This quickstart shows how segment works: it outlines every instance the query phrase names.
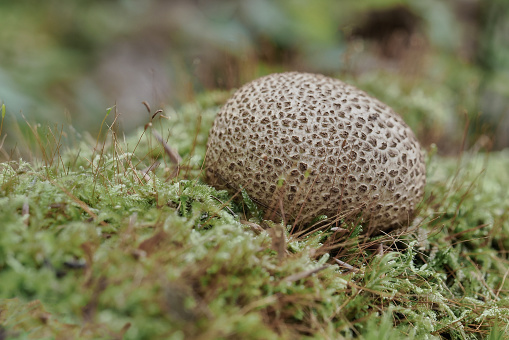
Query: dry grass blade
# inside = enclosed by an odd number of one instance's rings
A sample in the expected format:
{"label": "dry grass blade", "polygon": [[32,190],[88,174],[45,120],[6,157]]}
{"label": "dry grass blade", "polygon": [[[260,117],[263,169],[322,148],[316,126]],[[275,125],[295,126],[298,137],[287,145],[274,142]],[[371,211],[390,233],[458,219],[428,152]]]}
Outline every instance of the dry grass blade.
{"label": "dry grass blade", "polygon": [[258,235],[261,234],[264,230],[264,228],[257,224],[246,220],[240,220],[240,222],[241,224],[249,226],[253,232],[254,232]]}
{"label": "dry grass blade", "polygon": [[464,230],[463,230],[454,234],[452,234],[446,237],[445,240],[449,241],[455,239],[460,239],[460,236],[483,228],[489,226],[489,224],[483,224]]}
{"label": "dry grass blade", "polygon": [[178,152],[171,148],[166,142],[156,131],[152,131],[152,132],[154,136],[162,145],[165,151],[165,152],[169,157],[171,162],[175,164],[175,165],[179,165],[182,161],[182,159]]}
{"label": "dry grass blade", "polygon": [[351,271],[357,272],[361,271],[359,269],[354,267],[349,264],[338,259],[334,259],[335,262],[341,266],[345,268],[346,268]]}
{"label": "dry grass blade", "polygon": [[310,276],[325,269],[329,267],[329,265],[326,265],[310,270],[305,271],[286,277],[284,280],[288,282],[294,282]]}
{"label": "dry grass blade", "polygon": [[[50,179],[47,179],[50,183],[56,187],[57,187],[62,191],[77,204],[94,219],[97,219],[98,217],[91,209],[86,203],[79,199],[70,192],[65,188],[59,185],[55,182]],[[104,226],[108,225],[106,222],[102,221],[99,223]]]}
{"label": "dry grass blade", "polygon": [[212,195],[211,197],[217,201],[222,204],[222,207],[225,207],[229,212],[232,216],[236,216],[236,214],[223,202],[218,198]]}
{"label": "dry grass blade", "polygon": [[140,169],[140,173],[144,175],[145,180],[149,180],[150,178],[148,174],[150,174],[148,173],[155,170],[159,167],[160,163],[159,161],[155,161],[155,162],[150,165],[150,166],[145,168],[141,170]]}

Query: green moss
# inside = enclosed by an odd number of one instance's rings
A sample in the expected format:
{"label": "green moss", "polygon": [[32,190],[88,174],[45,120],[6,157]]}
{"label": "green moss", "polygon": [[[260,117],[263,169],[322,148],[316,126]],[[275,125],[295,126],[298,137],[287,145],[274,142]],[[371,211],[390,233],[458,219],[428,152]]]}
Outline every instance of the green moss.
{"label": "green moss", "polygon": [[[391,235],[367,239],[361,232],[363,225],[343,226],[349,231],[331,244],[333,230],[327,229],[300,236],[290,234],[291,226],[286,226],[284,238],[278,235],[279,224],[260,222],[267,230],[241,223],[241,217],[264,216],[253,205],[246,193],[233,202],[230,195],[203,184],[201,177],[207,132],[216,111],[216,101],[205,99],[171,114],[171,119],[154,121],[153,126],[121,143],[110,134],[100,153],[83,142],[79,150],[64,151],[51,166],[14,162],[0,164],[0,318],[0,332],[19,339],[66,338],[182,339],[187,338],[217,339],[240,338],[252,339],[395,338],[429,338],[476,339],[506,335],[506,328],[490,328],[509,322],[508,273],[509,198],[505,189],[509,183],[509,153],[464,154],[460,160],[433,156],[428,159],[428,184],[420,212],[409,233],[395,237]],[[179,150],[183,158],[177,177],[172,177],[176,166],[165,160],[164,151],[151,135],[151,128],[166,138],[168,145]],[[157,159],[163,163],[145,176],[139,171],[153,164]],[[353,271],[340,266],[334,258],[353,266]],[[385,254],[378,254],[381,245]]]}

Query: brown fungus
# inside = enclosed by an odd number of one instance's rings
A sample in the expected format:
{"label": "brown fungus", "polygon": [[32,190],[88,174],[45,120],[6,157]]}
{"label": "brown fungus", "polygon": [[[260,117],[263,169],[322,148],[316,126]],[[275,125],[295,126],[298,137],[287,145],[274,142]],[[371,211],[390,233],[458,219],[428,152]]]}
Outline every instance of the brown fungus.
{"label": "brown fungus", "polygon": [[219,112],[210,132],[207,157],[207,179],[210,184],[236,192],[242,186],[255,201],[278,214],[272,218],[281,219],[281,207],[288,221],[309,222],[319,215],[338,216],[353,219],[361,213],[364,219],[369,220],[370,232],[386,231],[395,227],[408,225],[417,204],[422,198],[426,175],[423,153],[412,131],[391,108],[360,90],[339,80],[316,74],[289,72],[269,75],[255,80],[238,89]]}

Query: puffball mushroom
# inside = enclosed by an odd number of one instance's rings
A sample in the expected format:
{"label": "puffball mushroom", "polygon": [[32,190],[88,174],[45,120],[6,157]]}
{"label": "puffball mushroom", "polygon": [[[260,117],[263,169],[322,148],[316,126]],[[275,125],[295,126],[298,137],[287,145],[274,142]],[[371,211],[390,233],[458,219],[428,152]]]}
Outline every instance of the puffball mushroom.
{"label": "puffball mushroom", "polygon": [[425,183],[425,163],[421,148],[413,132],[391,108],[357,88],[336,79],[317,74],[289,72],[273,74],[255,80],[239,88],[219,111],[209,135],[206,168],[207,181],[214,186],[234,192],[244,188],[254,201],[273,212],[272,219],[307,223],[321,215],[352,220],[360,215],[369,223],[370,232],[378,232],[409,225],[417,203],[421,200]]}

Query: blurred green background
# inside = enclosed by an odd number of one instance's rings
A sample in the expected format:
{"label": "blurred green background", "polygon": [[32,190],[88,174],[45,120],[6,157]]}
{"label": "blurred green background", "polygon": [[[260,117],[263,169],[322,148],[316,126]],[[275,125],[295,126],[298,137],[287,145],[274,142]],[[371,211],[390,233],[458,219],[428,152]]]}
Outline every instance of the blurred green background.
{"label": "blurred green background", "polygon": [[406,119],[425,146],[435,143],[442,154],[453,154],[465,149],[500,149],[509,145],[509,0],[409,0],[405,1],[385,0],[174,0],[78,0],[68,1],[46,0],[1,0],[0,8],[0,104],[5,104],[7,110],[1,138],[7,137],[2,148],[3,158],[15,158],[16,154],[8,150],[21,143],[15,139],[28,130],[23,117],[33,122],[97,133],[108,108],[116,104],[122,128],[127,132],[148,122],[150,116],[141,101],[147,101],[153,110],[170,106],[176,108],[208,90],[229,90],[266,73],[290,70],[317,72],[340,78],[361,88],[390,105]]}

